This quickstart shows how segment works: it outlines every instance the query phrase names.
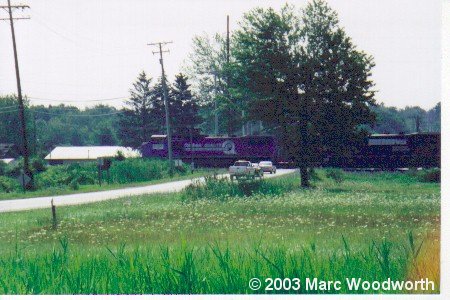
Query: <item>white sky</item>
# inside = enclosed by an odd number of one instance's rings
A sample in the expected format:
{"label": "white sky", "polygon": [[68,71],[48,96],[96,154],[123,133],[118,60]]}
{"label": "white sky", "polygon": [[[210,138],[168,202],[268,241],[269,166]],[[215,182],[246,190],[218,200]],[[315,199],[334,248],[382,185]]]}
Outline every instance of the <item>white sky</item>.
{"label": "white sky", "polygon": [[[172,81],[191,49],[193,36],[204,33],[226,32],[226,15],[230,14],[232,30],[237,28],[237,23],[243,13],[256,6],[273,7],[277,9],[287,1],[222,0],[212,1],[154,0],[150,1],[82,0],[55,0],[19,2],[13,0],[14,3],[26,3],[32,6],[30,10],[15,15],[29,15],[31,20],[16,21],[16,32],[23,92],[29,96],[38,98],[72,100],[114,98],[129,95],[128,91],[140,71],[144,70],[153,77],[160,77],[160,67],[157,56],[152,55],[152,49],[146,43],[163,40],[171,40],[170,51],[165,57],[167,75]],[[376,83],[378,101],[392,106],[403,107],[409,105],[418,105],[428,109],[440,101],[441,35],[441,0],[412,1],[414,0],[328,0],[330,6],[338,12],[341,23],[358,48],[374,56],[376,64],[373,78]],[[0,21],[0,94],[16,93],[12,46],[8,22]],[[307,1],[296,0],[288,2],[303,7]],[[34,100],[33,104],[57,104],[53,102]],[[122,101],[105,102],[120,107]],[[6,12],[0,11],[0,17],[7,17]],[[0,0],[0,4],[6,4],[6,0]],[[86,103],[76,102],[81,106]]]}

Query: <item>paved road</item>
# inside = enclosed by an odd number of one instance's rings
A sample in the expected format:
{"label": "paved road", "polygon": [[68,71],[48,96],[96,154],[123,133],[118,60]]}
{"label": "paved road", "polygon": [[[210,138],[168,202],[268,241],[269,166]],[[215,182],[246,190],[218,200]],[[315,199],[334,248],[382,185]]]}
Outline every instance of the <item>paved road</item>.
{"label": "paved road", "polygon": [[[22,199],[6,200],[0,201],[0,212],[4,212],[28,210],[43,208],[49,208],[51,205],[51,201],[53,198],[55,206],[59,206],[74,205],[95,202],[131,196],[156,193],[163,193],[176,192],[180,191],[191,183],[193,179],[187,179],[189,180],[184,180],[138,187],[132,187],[120,189],[105,191],[94,192],[55,196],[31,198]],[[269,178],[295,172],[295,169],[278,169],[276,174],[265,174],[264,177]]]}

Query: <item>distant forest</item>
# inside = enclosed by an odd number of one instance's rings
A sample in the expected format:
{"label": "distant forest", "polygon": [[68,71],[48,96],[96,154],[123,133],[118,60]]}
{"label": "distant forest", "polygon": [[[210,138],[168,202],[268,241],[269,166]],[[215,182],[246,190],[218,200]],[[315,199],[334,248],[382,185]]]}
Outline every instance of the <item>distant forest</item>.
{"label": "distant forest", "polygon": [[[26,109],[29,141],[32,153],[44,155],[56,146],[63,145],[81,146],[86,145],[127,145],[126,139],[120,133],[121,127],[120,123],[126,109],[119,110],[111,106],[103,105],[98,105],[91,108],[81,109],[74,106],[65,105],[49,106],[37,105],[27,105]],[[376,114],[377,118],[375,125],[366,129],[371,133],[402,133],[425,132],[440,132],[440,125],[441,107],[440,102],[430,110],[425,110],[419,107],[408,107],[401,109],[386,106],[381,104],[372,108]],[[11,107],[16,107],[17,101],[13,96],[0,97],[0,143],[8,143],[20,145],[19,123],[17,109],[12,111]],[[202,134],[213,134],[212,125],[213,121],[208,108],[199,107],[198,114],[201,121],[197,126]],[[163,133],[162,127],[160,132],[154,132],[154,134]]]}

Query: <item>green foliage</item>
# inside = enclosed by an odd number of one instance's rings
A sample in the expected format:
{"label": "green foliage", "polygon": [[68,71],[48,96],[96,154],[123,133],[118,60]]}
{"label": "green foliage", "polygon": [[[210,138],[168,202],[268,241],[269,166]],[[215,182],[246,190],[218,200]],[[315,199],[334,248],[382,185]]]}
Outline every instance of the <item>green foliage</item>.
{"label": "green foliage", "polygon": [[340,184],[344,181],[345,175],[344,177],[344,172],[340,169],[333,168],[331,169],[327,169],[326,172],[326,176],[327,178],[331,178],[335,183]]}
{"label": "green foliage", "polygon": [[321,179],[320,175],[318,173],[315,168],[310,168],[309,171],[309,176],[312,181],[320,181]]}
{"label": "green foliage", "polygon": [[412,171],[412,175],[416,177],[421,182],[440,183],[441,181],[441,170],[438,168],[433,168],[431,169],[426,169],[413,172]]}
{"label": "green foliage", "polygon": [[69,165],[53,166],[49,168],[45,172],[35,175],[36,184],[38,188],[58,187],[65,186],[69,186],[74,189],[76,189],[78,185],[94,184],[96,180],[96,165],[92,163],[86,164],[73,164]]}
{"label": "green foliage", "polygon": [[6,170],[6,175],[14,178],[20,175],[23,169],[23,158],[18,158],[20,159],[16,159],[12,162],[7,165]]}
{"label": "green foliage", "polygon": [[164,178],[164,177],[168,176],[168,170],[169,168],[168,161],[165,161],[153,159],[147,159],[138,158],[134,159],[127,159],[123,161],[113,162],[110,170],[111,182],[117,183],[121,183],[140,182]]}
{"label": "green foliage", "polygon": [[[318,293],[306,289],[286,291],[283,290],[268,292],[263,288],[253,292],[248,286],[249,278],[301,278],[303,286],[305,278],[313,278],[317,277],[344,282],[346,278],[360,278],[364,272],[364,280],[370,281],[397,280],[405,280],[407,275],[406,271],[411,259],[407,252],[402,251],[404,243],[393,244],[389,241],[373,241],[373,246],[361,251],[352,251],[344,238],[344,245],[325,256],[316,250],[315,244],[304,245],[293,251],[282,245],[258,245],[249,249],[225,246],[214,243],[208,247],[197,248],[191,247],[130,248],[122,243],[115,247],[106,247],[101,251],[96,251],[87,255],[80,251],[72,251],[67,238],[61,240],[49,253],[27,254],[22,250],[0,257],[3,276],[0,294],[237,294],[260,293]],[[325,293],[373,293],[378,291],[370,290],[351,291],[343,284],[341,290],[331,289]],[[401,250],[395,257],[392,250]]]}
{"label": "green foliage", "polygon": [[115,158],[116,161],[124,161],[126,158],[123,153],[123,152],[119,150],[116,155]]}
{"label": "green foliage", "polygon": [[204,181],[196,181],[185,188],[182,194],[182,201],[186,202],[204,199],[210,199],[224,201],[233,197],[246,197],[254,195],[281,195],[297,188],[294,180],[290,179],[258,180],[251,180],[231,181],[228,177],[206,176]]}
{"label": "green foliage", "polygon": [[47,168],[47,164],[44,159],[43,159],[40,157],[32,157],[30,161],[31,169],[32,173],[39,173],[44,172]]}
{"label": "green foliage", "polygon": [[300,15],[294,6],[284,5],[279,12],[273,9],[255,8],[245,15],[240,27],[235,34],[236,42],[234,53],[237,62],[234,66],[241,75],[237,84],[251,92],[252,97],[249,101],[250,117],[256,120],[262,120],[273,127],[279,128],[280,141],[287,158],[297,162],[302,170],[302,186],[308,186],[308,174],[306,170],[316,158],[320,157],[322,151],[331,151],[337,156],[346,156],[345,150],[349,142],[360,139],[365,132],[361,132],[361,125],[374,123],[374,113],[368,108],[375,103],[371,71],[374,66],[373,58],[362,51],[358,50],[339,23],[337,13],[331,9],[325,1],[310,1]]}
{"label": "green foliage", "polygon": [[4,176],[0,176],[0,192],[4,192],[9,193],[14,191],[18,191],[21,189],[20,185],[18,181],[12,178]]}
{"label": "green foliage", "polygon": [[401,109],[394,107],[387,107],[382,103],[372,108],[373,112],[377,115],[377,119],[376,123],[370,130],[370,132],[377,133],[411,133],[420,131],[421,132],[440,132],[440,102],[431,109],[427,111],[419,107],[412,107],[408,106]]}
{"label": "green foliage", "polygon": [[7,164],[5,162],[1,161],[0,162],[0,176],[2,176],[6,175],[7,169]]}

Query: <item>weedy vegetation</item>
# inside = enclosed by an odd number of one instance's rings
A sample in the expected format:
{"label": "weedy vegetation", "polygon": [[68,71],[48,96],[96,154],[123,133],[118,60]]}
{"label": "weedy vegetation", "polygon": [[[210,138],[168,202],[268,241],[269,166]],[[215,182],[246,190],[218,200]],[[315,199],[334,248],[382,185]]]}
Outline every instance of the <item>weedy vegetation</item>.
{"label": "weedy vegetation", "polygon": [[[326,280],[343,280],[347,277],[360,277],[364,280],[419,280],[427,277],[436,282],[437,290],[428,292],[439,292],[439,253],[440,204],[440,183],[421,182],[418,177],[408,173],[342,173],[344,179],[339,185],[327,175],[327,170],[316,170],[314,187],[306,190],[298,189],[298,174],[259,181],[238,183],[208,176],[205,183],[195,182],[181,193],[148,195],[77,206],[57,208],[58,222],[57,229],[53,230],[50,210],[3,213],[0,223],[0,294],[85,294],[210,293],[264,293],[264,289],[254,292],[247,285],[251,278],[317,277]],[[328,293],[354,293],[344,289]],[[367,293],[382,293],[370,289]],[[314,292],[303,290],[294,293]]]}
{"label": "weedy vegetation", "polygon": [[34,190],[24,194],[21,186],[16,179],[22,167],[21,161],[3,169],[4,176],[2,176],[2,167],[0,164],[0,200],[27,197],[64,194],[76,192],[86,192],[111,189],[126,186],[138,185],[141,183],[149,183],[202,176],[206,174],[214,174],[215,170],[205,169],[197,169],[193,175],[188,170],[188,166],[184,164],[175,168],[174,178],[169,176],[168,162],[163,160],[155,159],[128,159],[120,158],[114,160],[109,171],[109,177],[106,171],[102,171],[102,187],[99,186],[98,175],[98,167],[96,163],[89,162],[83,163],[77,163],[66,165],[46,166],[39,160],[32,160],[32,164],[34,173]]}

